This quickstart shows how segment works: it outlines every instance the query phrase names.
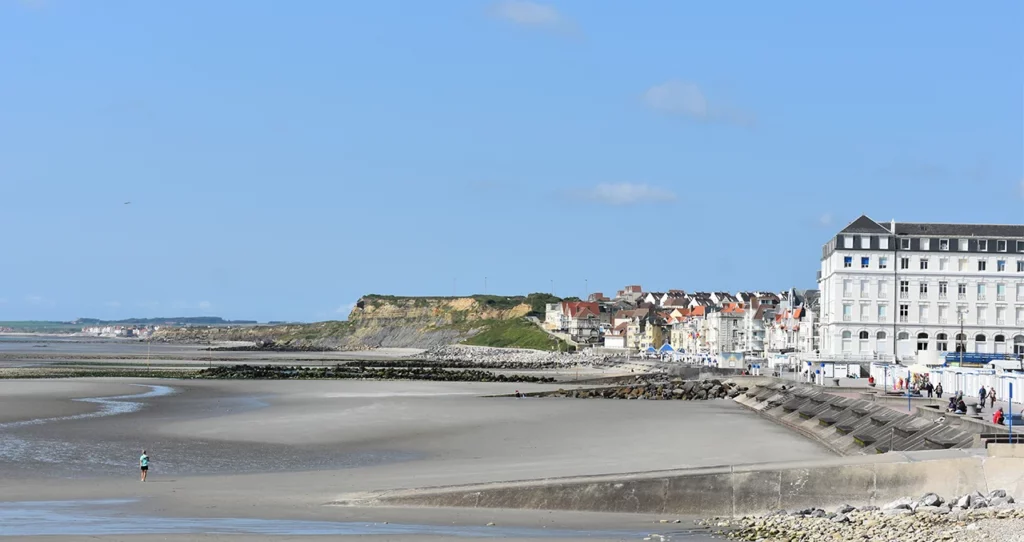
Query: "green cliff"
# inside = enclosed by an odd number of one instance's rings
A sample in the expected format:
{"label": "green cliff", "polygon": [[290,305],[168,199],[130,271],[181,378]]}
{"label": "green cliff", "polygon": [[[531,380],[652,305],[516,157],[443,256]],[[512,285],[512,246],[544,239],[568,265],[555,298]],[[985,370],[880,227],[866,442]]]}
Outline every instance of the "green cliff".
{"label": "green cliff", "polygon": [[316,348],[353,350],[380,347],[428,348],[465,342],[472,344],[542,349],[554,349],[559,347],[555,340],[525,318],[531,315],[543,318],[544,304],[558,301],[557,297],[546,294],[532,294],[525,296],[412,297],[369,294],[359,300],[346,321],[333,321],[305,324],[211,327],[171,327],[162,329],[154,335],[153,340],[204,343],[222,341],[273,342],[277,348]]}

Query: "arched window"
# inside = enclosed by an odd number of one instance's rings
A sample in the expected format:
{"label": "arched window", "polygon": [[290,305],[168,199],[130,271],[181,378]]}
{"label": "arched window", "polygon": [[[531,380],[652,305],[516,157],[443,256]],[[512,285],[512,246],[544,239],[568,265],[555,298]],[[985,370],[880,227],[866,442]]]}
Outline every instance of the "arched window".
{"label": "arched window", "polygon": [[850,331],[843,331],[842,334],[842,338],[845,339],[849,339],[853,336],[852,335]]}
{"label": "arched window", "polygon": [[880,340],[884,340],[887,336],[885,331],[878,331],[876,335],[876,339]]}
{"label": "arched window", "polygon": [[983,343],[986,342],[986,336],[983,334],[979,334],[975,337],[975,341],[979,343]]}
{"label": "arched window", "polygon": [[868,340],[869,338],[869,333],[866,331],[861,331],[859,334],[859,339],[862,340]]}
{"label": "arched window", "polygon": [[939,333],[936,337],[937,344],[936,345],[936,349],[941,352],[948,352],[948,335],[945,333]]}
{"label": "arched window", "polygon": [[842,352],[847,353],[852,352],[852,335],[851,331],[847,330],[842,332],[841,337],[842,338],[841,343]]}
{"label": "arched window", "polygon": [[909,338],[909,333],[907,332],[899,332],[898,336],[898,340],[908,340]]}
{"label": "arched window", "polygon": [[928,349],[928,339],[929,337],[927,333],[922,332],[917,335],[917,351],[923,351]]}
{"label": "arched window", "polygon": [[1002,343],[1005,342],[1005,336],[1000,334],[995,336],[994,337],[994,342],[998,343]]}

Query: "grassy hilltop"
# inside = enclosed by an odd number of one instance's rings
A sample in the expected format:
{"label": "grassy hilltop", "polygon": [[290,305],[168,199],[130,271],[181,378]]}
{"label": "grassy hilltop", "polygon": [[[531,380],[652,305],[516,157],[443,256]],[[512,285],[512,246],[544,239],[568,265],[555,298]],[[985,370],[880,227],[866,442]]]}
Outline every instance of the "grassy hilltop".
{"label": "grassy hilltop", "polygon": [[461,343],[488,346],[528,348],[545,350],[568,349],[566,344],[553,338],[528,320],[528,315],[543,318],[546,303],[558,302],[560,298],[544,293],[535,293],[525,296],[506,296],[478,295],[463,297],[416,297],[369,294],[359,300],[346,321],[331,321],[308,324],[294,324],[266,326],[173,327],[161,330],[154,336],[155,340],[194,342],[235,341],[272,341],[279,347],[357,349],[380,347],[403,347],[424,348]]}

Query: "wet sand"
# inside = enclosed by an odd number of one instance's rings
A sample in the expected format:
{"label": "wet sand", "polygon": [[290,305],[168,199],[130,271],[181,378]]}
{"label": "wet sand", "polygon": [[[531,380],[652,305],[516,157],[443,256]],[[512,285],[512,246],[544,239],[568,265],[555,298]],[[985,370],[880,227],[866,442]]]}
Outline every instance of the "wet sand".
{"label": "wet sand", "polygon": [[[357,492],[702,466],[831,457],[829,452],[726,401],[686,402],[487,398],[482,395],[551,389],[551,385],[370,381],[151,381],[145,380],[0,381],[0,411],[27,399],[49,414],[78,414],[79,405],[68,398],[148,392],[151,386],[171,386],[173,394],[125,400],[142,406],[107,416],[55,421],[0,430],[0,501],[131,499],[118,513],[157,517],[278,519],[383,522],[407,524],[528,527],[666,532],[672,529],[647,516],[521,511],[357,508],[324,505]],[[149,482],[138,483],[137,457],[144,446],[153,458]],[[423,540],[429,533],[391,533],[387,540]],[[167,533],[159,538],[187,540],[190,535]],[[21,386],[16,398],[3,392]],[[265,540],[293,539],[281,533]],[[31,413],[21,408],[11,420]]]}

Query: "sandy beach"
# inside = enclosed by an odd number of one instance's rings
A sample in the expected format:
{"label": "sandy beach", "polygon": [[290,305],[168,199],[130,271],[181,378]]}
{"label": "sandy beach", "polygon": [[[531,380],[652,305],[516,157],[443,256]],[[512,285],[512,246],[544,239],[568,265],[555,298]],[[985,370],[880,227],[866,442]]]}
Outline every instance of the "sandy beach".
{"label": "sandy beach", "polygon": [[[609,531],[610,540],[630,539],[617,531],[667,531],[654,517],[526,511],[359,508],[326,505],[364,492],[433,486],[826,457],[829,452],[728,402],[582,401],[567,399],[523,399],[482,396],[558,388],[550,385],[375,381],[206,381],[85,379],[0,382],[0,438],[0,477],[4,484],[0,505],[29,501],[70,501],[125,500],[115,505],[77,504],[94,512],[160,518],[230,518],[460,526],[586,530],[585,539],[597,539],[591,530]],[[137,456],[144,447],[152,457],[150,480],[138,482]],[[431,532],[373,533],[346,536],[385,536],[389,540],[424,540]],[[129,531],[117,540],[144,540],[151,535]],[[99,403],[79,401],[85,397],[129,397]],[[517,539],[541,539],[524,532],[502,534]],[[282,541],[291,535],[248,532]],[[172,529],[163,534],[189,540],[194,533],[174,533]],[[741,439],[756,446],[736,446]]]}

